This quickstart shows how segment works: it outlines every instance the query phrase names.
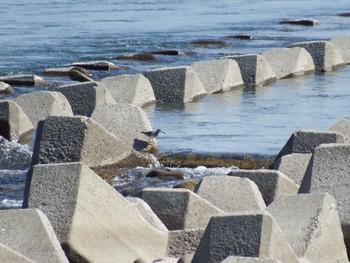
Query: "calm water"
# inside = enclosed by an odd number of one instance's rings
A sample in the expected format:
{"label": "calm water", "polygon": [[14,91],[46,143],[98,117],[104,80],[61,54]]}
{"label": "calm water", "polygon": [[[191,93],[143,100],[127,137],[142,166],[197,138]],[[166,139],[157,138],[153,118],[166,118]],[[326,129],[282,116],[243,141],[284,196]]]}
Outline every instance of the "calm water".
{"label": "calm water", "polygon": [[[143,73],[153,68],[168,66],[188,65],[195,61],[216,58],[231,54],[261,53],[275,47],[284,47],[295,42],[321,39],[326,40],[338,36],[349,35],[350,18],[338,17],[339,13],[350,11],[349,1],[340,0],[332,1],[309,0],[305,1],[264,0],[220,0],[216,1],[204,0],[171,1],[147,0],[101,0],[97,2],[90,0],[75,1],[65,0],[1,0],[0,5],[0,75],[31,73],[42,75],[45,69],[66,66],[76,61],[108,60],[122,66],[129,66],[129,70],[113,72],[96,72],[93,77],[98,80],[106,75]],[[241,90],[208,96],[197,102],[184,105],[158,105],[145,109],[154,128],[160,128],[166,132],[159,137],[160,150],[164,152],[189,150],[197,152],[215,152],[277,154],[292,132],[298,129],[327,129],[341,119],[350,115],[349,101],[350,91],[348,87],[350,67],[344,67],[335,72],[324,74],[310,75],[289,80],[280,80],[268,86],[249,92]],[[22,197],[26,169],[14,167],[0,167],[0,208],[19,205]],[[146,52],[160,49],[176,49],[194,52],[189,56],[161,57],[159,61],[154,63],[115,60],[118,55]],[[316,19],[322,24],[314,27],[279,25],[280,20],[305,17]],[[226,40],[226,47],[214,46],[207,48],[190,45],[190,41],[199,39]],[[236,34],[251,34],[254,40],[228,39],[224,37]],[[34,91],[29,88],[15,87],[18,94]],[[30,155],[29,149],[23,148],[24,156]]]}

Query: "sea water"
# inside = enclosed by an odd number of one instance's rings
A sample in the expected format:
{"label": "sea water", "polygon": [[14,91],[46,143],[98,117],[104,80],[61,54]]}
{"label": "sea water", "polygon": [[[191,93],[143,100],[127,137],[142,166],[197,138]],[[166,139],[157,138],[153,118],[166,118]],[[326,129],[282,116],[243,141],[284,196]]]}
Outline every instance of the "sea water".
{"label": "sea water", "polygon": [[[101,0],[97,2],[92,0],[73,1],[67,0],[1,0],[0,5],[0,75],[32,73],[42,76],[45,69],[55,67],[63,67],[77,61],[108,60],[129,70],[93,73],[96,80],[109,75],[144,73],[154,68],[169,66],[189,65],[196,61],[220,58],[225,55],[255,53],[259,54],[272,48],[285,47],[294,42],[317,40],[328,40],[335,37],[349,35],[350,18],[336,15],[350,10],[348,1],[341,0],[329,1],[312,0],[308,1],[260,0],[186,0],[159,1],[153,0]],[[253,90],[237,90],[208,96],[196,102],[187,104],[159,104],[145,108],[154,129],[160,128],[166,132],[158,137],[161,152],[177,152],[186,151],[210,153],[246,153],[275,155],[296,129],[328,129],[341,119],[350,115],[349,99],[350,91],[348,87],[350,67],[346,66],[329,73],[308,75],[285,80],[279,80],[267,86]],[[26,170],[0,167],[0,207],[15,206],[21,202]],[[161,49],[173,49],[187,51],[187,55],[175,56],[162,56],[155,62],[122,61],[115,58],[120,55],[146,52]],[[280,24],[283,19],[306,18],[317,19],[321,24],[310,27]],[[222,40],[228,44],[222,46],[195,46],[190,42],[197,39]],[[11,97],[1,96],[0,99],[13,98],[20,94],[42,89],[40,88],[15,87],[16,95]],[[237,34],[247,34],[252,36],[251,40],[225,38]]]}

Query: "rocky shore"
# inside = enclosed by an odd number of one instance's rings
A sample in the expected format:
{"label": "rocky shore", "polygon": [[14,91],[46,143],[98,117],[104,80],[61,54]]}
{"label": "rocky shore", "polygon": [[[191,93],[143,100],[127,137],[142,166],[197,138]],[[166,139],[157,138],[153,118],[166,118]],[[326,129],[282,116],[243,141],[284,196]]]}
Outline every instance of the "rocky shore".
{"label": "rocky shore", "polygon": [[[305,130],[295,131],[278,154],[269,169],[236,169],[225,176],[204,177],[191,191],[187,189],[145,188],[137,197],[125,198],[93,171],[125,162],[141,165],[148,161],[148,152],[156,152],[158,148],[157,140],[140,132],[153,129],[142,107],[157,102],[190,103],[206,95],[234,89],[255,89],[279,79],[315,72],[327,72],[350,63],[350,37],[340,37],[329,41],[315,41],[291,44],[288,48],[275,49],[263,53],[232,56],[209,61],[201,61],[188,66],[156,69],[141,75],[118,75],[93,82],[87,70],[117,70],[117,66],[105,61],[72,64],[71,68],[49,70],[50,74],[73,77],[83,82],[61,86],[52,91],[39,91],[22,95],[13,100],[0,100],[0,133],[6,140],[27,143],[35,132],[35,140],[31,168],[27,175],[23,209],[0,210],[0,262],[161,262],[165,263],[248,262],[347,262],[350,249],[350,161],[350,124],[349,119],[341,120],[327,131]],[[6,85],[45,85],[46,81],[35,75],[18,75],[0,78]]]}

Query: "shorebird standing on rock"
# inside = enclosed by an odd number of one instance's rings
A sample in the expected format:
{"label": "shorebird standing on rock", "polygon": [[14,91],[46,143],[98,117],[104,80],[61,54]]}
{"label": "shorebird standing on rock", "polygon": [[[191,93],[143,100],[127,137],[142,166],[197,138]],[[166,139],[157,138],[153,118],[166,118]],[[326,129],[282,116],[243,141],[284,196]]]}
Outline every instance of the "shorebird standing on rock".
{"label": "shorebird standing on rock", "polygon": [[141,133],[142,133],[149,137],[149,140],[156,138],[159,134],[161,132],[165,134],[165,132],[164,132],[159,129],[155,130],[157,131],[145,131],[147,132],[142,131]]}

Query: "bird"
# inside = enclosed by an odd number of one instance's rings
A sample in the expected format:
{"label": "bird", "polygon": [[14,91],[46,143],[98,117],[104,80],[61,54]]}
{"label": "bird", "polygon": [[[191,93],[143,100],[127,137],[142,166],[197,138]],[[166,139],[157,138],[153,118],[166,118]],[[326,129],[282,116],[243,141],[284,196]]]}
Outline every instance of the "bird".
{"label": "bird", "polygon": [[149,137],[149,139],[153,139],[157,137],[159,134],[161,132],[165,134],[165,132],[161,131],[163,130],[158,129],[155,131],[146,131],[146,132],[144,131],[140,132],[142,133]]}

